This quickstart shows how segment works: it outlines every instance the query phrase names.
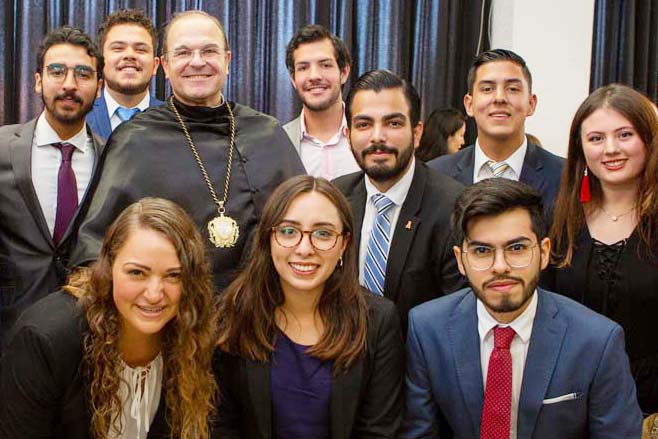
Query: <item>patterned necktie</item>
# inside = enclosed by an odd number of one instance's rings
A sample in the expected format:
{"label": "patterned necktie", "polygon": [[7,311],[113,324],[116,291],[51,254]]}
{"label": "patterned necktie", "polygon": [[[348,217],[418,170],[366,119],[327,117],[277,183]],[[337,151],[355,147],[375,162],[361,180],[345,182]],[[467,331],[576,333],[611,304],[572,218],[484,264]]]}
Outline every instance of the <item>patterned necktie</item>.
{"label": "patterned necktie", "polygon": [[134,108],[118,107],[116,110],[117,115],[118,115],[122,122],[128,121],[129,120],[137,114],[141,110],[138,108]]}
{"label": "patterned necktie", "polygon": [[57,245],[64,235],[78,207],[78,199],[77,184],[71,161],[75,147],[69,143],[62,142],[53,144],[53,146],[61,151],[61,162],[58,173],[57,206],[55,224],[53,235],[53,242]]}
{"label": "patterned necktie", "polygon": [[516,332],[510,327],[494,327],[494,348],[490,356],[488,367],[486,385],[481,423],[480,439],[509,439],[510,435],[511,404],[512,396],[512,360],[510,350],[510,344]]}
{"label": "patterned necktie", "polygon": [[496,162],[490,159],[487,163],[494,177],[501,177],[503,173],[507,170],[509,166],[506,162],[502,161],[500,162]]}
{"label": "patterned necktie", "polygon": [[375,194],[371,198],[374,205],[377,210],[377,214],[372,228],[368,243],[364,266],[364,276],[365,286],[371,291],[376,294],[383,295],[387,260],[390,242],[391,223],[387,212],[394,204],[389,198],[382,194]]}

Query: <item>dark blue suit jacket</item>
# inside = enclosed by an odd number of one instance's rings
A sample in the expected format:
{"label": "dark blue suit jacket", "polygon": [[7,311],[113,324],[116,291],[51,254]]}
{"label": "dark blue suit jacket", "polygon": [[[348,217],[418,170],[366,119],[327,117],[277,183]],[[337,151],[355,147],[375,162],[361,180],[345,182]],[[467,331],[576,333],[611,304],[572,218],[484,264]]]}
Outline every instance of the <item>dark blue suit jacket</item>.
{"label": "dark blue suit jacket", "polygon": [[[538,288],[538,304],[525,365],[518,412],[517,439],[620,438],[640,438],[642,418],[624,347],[623,329],[612,321],[565,297]],[[468,287],[450,295],[419,305],[410,312],[407,345],[407,370],[406,387],[407,411],[401,438],[479,438],[484,394],[475,296]],[[575,398],[552,403],[547,400],[575,393]]]}
{"label": "dark blue suit jacket", "polygon": [[[564,164],[564,159],[546,150],[531,143],[528,143],[520,177],[520,181],[529,185],[539,192],[543,199],[545,206],[549,209],[553,204],[559,190],[562,171]],[[453,154],[441,156],[427,162],[428,167],[449,176],[466,185],[473,185],[474,163],[474,156],[475,148],[473,144]]]}
{"label": "dark blue suit jacket", "polygon": [[[91,111],[87,114],[86,119],[87,123],[95,134],[106,142],[112,132],[110,121],[110,117],[108,113],[106,102],[104,95],[104,88],[99,97],[95,101]],[[164,102],[159,100],[151,95],[150,98],[149,106],[157,106],[163,104]]]}

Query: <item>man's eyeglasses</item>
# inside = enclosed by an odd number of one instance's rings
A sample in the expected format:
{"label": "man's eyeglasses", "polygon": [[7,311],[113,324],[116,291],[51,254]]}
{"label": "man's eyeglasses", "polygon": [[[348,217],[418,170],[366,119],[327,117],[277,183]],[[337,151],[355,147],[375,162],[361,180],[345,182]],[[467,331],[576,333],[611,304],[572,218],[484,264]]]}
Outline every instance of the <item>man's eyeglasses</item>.
{"label": "man's eyeglasses", "polygon": [[276,241],[281,247],[288,248],[294,248],[300,244],[305,234],[309,234],[311,244],[316,250],[323,251],[328,251],[335,247],[339,236],[344,234],[327,228],[318,228],[313,230],[307,231],[302,230],[297,227],[290,225],[275,226],[271,229]]}
{"label": "man's eyeglasses", "polygon": [[63,64],[54,63],[46,66],[46,71],[49,78],[54,81],[63,82],[67,76],[69,70],[72,70],[76,81],[90,81],[95,79],[97,72],[88,66],[80,65],[73,67],[69,67]]}
{"label": "man's eyeglasses", "polygon": [[466,249],[461,252],[466,254],[466,258],[470,267],[477,271],[482,271],[489,270],[494,264],[497,250],[502,250],[504,259],[510,268],[523,268],[528,266],[532,261],[534,252],[533,249],[538,245],[528,240],[517,241],[504,247],[492,247],[480,244],[468,244]]}
{"label": "man's eyeglasses", "polygon": [[193,59],[195,53],[199,53],[199,56],[204,60],[209,61],[218,59],[222,54],[222,52],[225,50],[218,47],[206,47],[208,48],[196,49],[192,50],[192,49],[183,48],[177,49],[171,52],[171,56],[173,60],[182,62],[185,61],[189,61]]}

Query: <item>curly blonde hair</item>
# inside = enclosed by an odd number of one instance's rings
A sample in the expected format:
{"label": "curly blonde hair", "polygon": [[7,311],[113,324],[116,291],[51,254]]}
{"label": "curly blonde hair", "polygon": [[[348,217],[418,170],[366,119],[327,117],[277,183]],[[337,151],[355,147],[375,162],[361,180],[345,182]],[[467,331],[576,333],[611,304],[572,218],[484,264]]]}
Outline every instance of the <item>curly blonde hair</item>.
{"label": "curly blonde hair", "polygon": [[210,435],[208,421],[214,412],[218,387],[211,371],[212,353],[216,338],[216,317],[212,278],[202,239],[195,225],[185,211],[174,203],[163,199],[144,198],[125,209],[107,231],[98,260],[89,268],[80,270],[72,275],[65,289],[79,298],[79,302],[85,311],[89,329],[84,339],[83,358],[88,387],[91,417],[91,434],[94,439],[105,439],[111,427],[121,432],[121,402],[118,394],[121,377],[119,345],[121,317],[114,303],[112,288],[112,266],[117,254],[133,231],[140,229],[148,229],[160,233],[173,244],[181,265],[181,279],[183,288],[177,316],[166,324],[162,331],[163,391],[167,409],[167,420],[173,437],[184,439],[208,439]]}

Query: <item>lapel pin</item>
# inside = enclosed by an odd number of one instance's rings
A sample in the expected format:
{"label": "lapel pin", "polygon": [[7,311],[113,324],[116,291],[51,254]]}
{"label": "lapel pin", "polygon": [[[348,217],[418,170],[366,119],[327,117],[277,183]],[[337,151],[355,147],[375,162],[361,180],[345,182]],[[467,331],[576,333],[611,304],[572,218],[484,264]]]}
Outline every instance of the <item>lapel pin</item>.
{"label": "lapel pin", "polygon": [[410,220],[408,220],[405,226],[405,229],[410,230],[411,230],[412,226],[412,221]]}

